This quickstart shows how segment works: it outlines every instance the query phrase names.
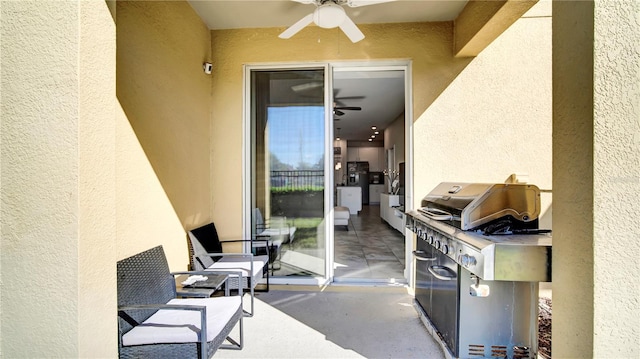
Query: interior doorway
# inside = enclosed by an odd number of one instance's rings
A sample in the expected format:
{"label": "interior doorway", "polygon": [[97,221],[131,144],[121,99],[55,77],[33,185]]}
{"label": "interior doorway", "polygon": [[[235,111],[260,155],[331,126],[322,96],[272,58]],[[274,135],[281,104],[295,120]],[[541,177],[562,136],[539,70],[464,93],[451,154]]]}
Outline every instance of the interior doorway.
{"label": "interior doorway", "polygon": [[[405,152],[406,96],[406,68],[385,66],[337,67],[333,69],[333,90],[335,209],[333,277],[334,282],[388,282],[397,283],[406,281],[406,243],[403,220],[395,214],[404,209],[404,183],[400,184],[401,173],[404,169]],[[347,225],[343,219],[348,216]]]}

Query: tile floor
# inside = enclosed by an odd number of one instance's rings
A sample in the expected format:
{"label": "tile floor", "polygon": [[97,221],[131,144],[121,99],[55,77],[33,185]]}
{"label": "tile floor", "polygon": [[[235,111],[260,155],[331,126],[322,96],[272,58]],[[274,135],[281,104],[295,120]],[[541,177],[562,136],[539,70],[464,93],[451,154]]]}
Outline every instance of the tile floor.
{"label": "tile floor", "polygon": [[363,205],[363,209],[356,215],[352,214],[350,218],[349,231],[341,226],[335,228],[335,281],[360,281],[404,282],[405,252],[404,238],[400,232],[392,228],[380,218],[380,205]]}
{"label": "tile floor", "polygon": [[[407,283],[404,277],[405,257],[405,239],[401,233],[390,226],[380,218],[380,205],[363,205],[363,209],[357,214],[350,215],[348,230],[343,226],[336,226],[335,231],[335,251],[334,282],[350,283],[387,283],[400,284]],[[322,260],[323,254],[319,252],[324,249],[297,249],[294,244],[294,250],[290,251],[288,245],[284,245],[281,257],[272,275],[276,277],[297,276],[311,276],[323,273],[324,260]]]}

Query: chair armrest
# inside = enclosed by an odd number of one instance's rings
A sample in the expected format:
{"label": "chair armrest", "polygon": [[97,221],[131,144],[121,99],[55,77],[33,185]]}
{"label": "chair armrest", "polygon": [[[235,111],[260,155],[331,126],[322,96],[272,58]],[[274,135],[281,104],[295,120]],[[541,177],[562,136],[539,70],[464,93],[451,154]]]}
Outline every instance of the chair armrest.
{"label": "chair armrest", "polygon": [[235,257],[252,258],[255,256],[254,255],[250,253],[207,253],[205,254],[201,254],[202,256],[217,257]]}
{"label": "chair armrest", "polygon": [[[250,242],[253,247],[256,242],[259,242],[257,243],[264,242],[266,246],[267,245],[269,241],[269,239],[261,239],[258,238],[254,239],[248,239],[234,240],[230,240],[220,241],[220,243],[224,248],[224,244],[231,243],[241,243]],[[259,234],[255,236],[258,237],[268,238],[271,236],[265,235],[261,235]],[[228,253],[224,252],[220,254],[231,254],[233,253]]]}
{"label": "chair armrest", "polygon": [[230,243],[247,242],[253,242],[259,240],[257,239],[237,239],[235,240],[221,240],[220,242],[221,244]]}
{"label": "chair armrest", "polygon": [[[210,270],[207,270],[209,271],[183,271],[171,272],[171,274],[175,276],[176,275],[209,275],[214,271]],[[223,270],[216,270],[215,273],[218,274],[222,274],[239,276],[243,275],[241,271]]]}
{"label": "chair armrest", "polygon": [[199,311],[203,312],[207,310],[205,306],[189,305],[184,305],[162,304],[142,304],[140,305],[134,305],[118,306],[118,312],[121,312],[129,310],[141,310],[158,309],[181,310],[188,310]]}
{"label": "chair armrest", "polygon": [[205,271],[176,271],[170,273],[175,276],[178,275],[205,275],[208,273]]}

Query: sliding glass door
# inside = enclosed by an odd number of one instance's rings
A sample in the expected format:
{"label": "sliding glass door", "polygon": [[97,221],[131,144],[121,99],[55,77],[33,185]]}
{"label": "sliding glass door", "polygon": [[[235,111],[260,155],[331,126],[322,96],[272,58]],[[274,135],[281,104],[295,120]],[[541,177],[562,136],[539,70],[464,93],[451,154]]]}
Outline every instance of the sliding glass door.
{"label": "sliding glass door", "polygon": [[288,68],[284,69],[246,68],[247,114],[245,137],[250,140],[245,145],[245,176],[246,180],[245,203],[251,207],[245,213],[245,229],[255,239],[253,253],[264,254],[268,245],[271,253],[270,266],[274,279],[283,278],[289,283],[298,280],[324,281],[329,277],[327,255],[328,251],[326,234],[327,190],[331,188],[331,172],[327,170],[327,151],[331,129],[327,124],[326,68]]}

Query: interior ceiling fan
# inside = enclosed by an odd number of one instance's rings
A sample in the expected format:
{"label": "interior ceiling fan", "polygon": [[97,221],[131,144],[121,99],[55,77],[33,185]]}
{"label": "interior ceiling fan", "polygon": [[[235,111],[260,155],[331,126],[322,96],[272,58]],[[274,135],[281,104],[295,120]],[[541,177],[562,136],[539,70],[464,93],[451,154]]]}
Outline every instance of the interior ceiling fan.
{"label": "interior ceiling fan", "polygon": [[357,26],[347,15],[342,5],[346,5],[350,7],[357,7],[394,1],[396,0],[291,0],[304,4],[315,4],[317,7],[314,12],[306,16],[288,28],[278,36],[286,40],[291,37],[308,25],[313,23],[322,28],[332,28],[339,27],[352,42],[355,43],[365,38],[364,35]]}
{"label": "interior ceiling fan", "polygon": [[334,101],[333,113],[337,116],[341,116],[345,114],[342,110],[348,110],[361,111],[362,109],[361,107],[351,106],[337,106],[337,105]]}

